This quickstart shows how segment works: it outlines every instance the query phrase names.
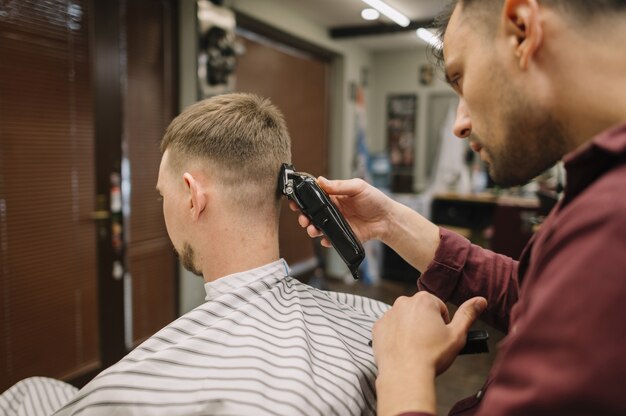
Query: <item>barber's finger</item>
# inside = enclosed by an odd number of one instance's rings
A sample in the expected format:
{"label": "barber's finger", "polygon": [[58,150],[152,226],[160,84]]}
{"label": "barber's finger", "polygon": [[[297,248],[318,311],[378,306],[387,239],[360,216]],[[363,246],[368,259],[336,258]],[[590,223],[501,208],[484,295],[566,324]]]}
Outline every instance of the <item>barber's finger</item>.
{"label": "barber's finger", "polygon": [[487,302],[485,298],[479,297],[475,297],[463,303],[458,309],[449,325],[452,328],[461,336],[467,333],[472,325],[480,315],[487,307]]}
{"label": "barber's finger", "polygon": [[323,237],[320,241],[320,242],[322,246],[327,248],[331,248],[332,246],[331,242],[325,237]]}
{"label": "barber's finger", "polygon": [[317,229],[314,225],[311,224],[306,228],[307,232],[308,235],[313,238],[319,237],[323,235],[323,233]]}
{"label": "barber's finger", "polygon": [[434,296],[433,296],[438,305],[440,314],[445,323],[447,324],[450,322],[450,318],[449,311],[445,303],[438,298]]}
{"label": "barber's finger", "polygon": [[404,297],[398,297],[394,303],[393,307],[396,308],[396,304],[403,302],[415,305],[419,305],[421,304],[427,306],[429,310],[437,309],[442,318],[447,325],[450,321],[448,307],[439,298],[432,294],[426,291],[419,291],[410,298]]}
{"label": "barber's finger", "polygon": [[299,223],[301,227],[305,228],[309,226],[311,223],[309,219],[304,215],[300,215],[298,218],[298,223]]}
{"label": "barber's finger", "polygon": [[300,211],[300,210],[297,204],[293,201],[289,201],[288,203],[289,207],[291,210],[296,212]]}
{"label": "barber's finger", "polygon": [[327,193],[332,194],[345,195],[349,196],[358,194],[360,192],[365,188],[366,184],[363,180],[359,179],[339,180],[329,180],[321,176],[316,179],[320,185]]}

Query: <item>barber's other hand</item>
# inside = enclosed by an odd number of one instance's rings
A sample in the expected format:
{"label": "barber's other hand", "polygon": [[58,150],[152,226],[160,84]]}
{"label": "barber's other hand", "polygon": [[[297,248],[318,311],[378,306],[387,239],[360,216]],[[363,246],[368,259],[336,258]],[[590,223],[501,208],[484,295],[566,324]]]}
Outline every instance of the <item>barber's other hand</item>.
{"label": "barber's other hand", "polygon": [[[391,208],[392,200],[379,190],[360,179],[338,180],[329,180],[320,176],[317,180],[319,185],[326,191],[334,203],[347,220],[359,240],[363,242],[373,239],[382,239],[387,228],[386,220]],[[319,237],[323,234],[315,227],[305,215],[300,215],[298,219],[299,224],[306,229],[310,237]],[[331,247],[330,241],[323,237],[320,243],[326,247]],[[300,211],[296,203],[291,200],[290,207],[293,211]]]}
{"label": "barber's other hand", "polygon": [[438,375],[447,370],[465,344],[468,331],[473,323],[486,308],[488,302],[482,297],[472,298],[461,305],[451,321],[447,307],[441,300],[429,293],[422,291],[411,297],[399,297],[391,308],[373,327],[373,347],[379,371],[379,377],[383,374],[391,375],[412,372],[433,372],[433,376]]}
{"label": "barber's other hand", "polygon": [[378,368],[378,375],[376,381],[377,399],[377,415],[382,416],[390,416],[412,411],[435,414],[436,410],[435,376],[445,371],[452,363],[465,343],[467,333],[471,325],[486,306],[486,300],[482,298],[473,298],[461,305],[451,322],[445,303],[427,292],[420,292],[411,298],[405,297],[398,298],[391,309],[373,326],[373,347]]}

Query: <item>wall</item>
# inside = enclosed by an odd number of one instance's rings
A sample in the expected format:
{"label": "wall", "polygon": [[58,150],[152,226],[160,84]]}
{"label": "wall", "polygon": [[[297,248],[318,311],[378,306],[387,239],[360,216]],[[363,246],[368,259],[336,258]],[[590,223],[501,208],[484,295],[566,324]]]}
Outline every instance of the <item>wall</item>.
{"label": "wall", "polygon": [[[280,0],[231,0],[224,2],[226,6],[236,9],[269,25],[338,54],[332,65],[331,106],[331,130],[330,134],[331,152],[330,175],[335,178],[350,178],[353,152],[352,143],[355,135],[354,120],[354,105],[350,97],[350,83],[360,81],[362,67],[371,70],[371,53],[350,41],[337,41],[330,38],[326,29],[300,16],[297,9]],[[193,60],[195,43],[194,32],[194,0],[180,0],[181,52],[181,82],[180,87],[181,109],[195,101],[195,87],[194,80],[195,64]],[[366,99],[368,103],[369,92],[366,90]]]}
{"label": "wall", "polygon": [[[426,46],[415,49],[379,52],[374,53],[372,57],[371,88],[371,101],[369,113],[370,148],[372,152],[384,152],[386,148],[386,102],[388,94],[416,94],[418,98],[418,112],[416,120],[416,132],[417,136],[415,162],[415,191],[423,190],[427,185],[427,179],[425,170],[426,160],[431,149],[427,149],[429,141],[428,129],[430,100],[433,96],[448,95],[453,96],[454,94],[447,84],[443,81],[442,76],[436,72],[434,82],[429,86],[419,85],[419,67],[429,63]],[[432,138],[430,142],[432,147],[437,138]]]}

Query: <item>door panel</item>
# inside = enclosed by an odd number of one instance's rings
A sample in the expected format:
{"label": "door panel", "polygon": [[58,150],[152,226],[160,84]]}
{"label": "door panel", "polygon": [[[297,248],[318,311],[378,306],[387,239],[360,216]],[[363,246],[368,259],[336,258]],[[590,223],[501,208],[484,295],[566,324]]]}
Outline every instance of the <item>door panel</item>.
{"label": "door panel", "polygon": [[131,208],[126,226],[126,259],[132,282],[132,345],[136,345],[176,318],[177,305],[176,262],[173,249],[166,231],[161,204],[155,189],[161,157],[159,146],[163,133],[174,115],[173,78],[175,63],[172,49],[174,34],[172,23],[172,8],[170,3],[150,0],[137,0],[127,3],[127,76],[125,126],[125,146],[130,167],[131,198],[130,203]]}

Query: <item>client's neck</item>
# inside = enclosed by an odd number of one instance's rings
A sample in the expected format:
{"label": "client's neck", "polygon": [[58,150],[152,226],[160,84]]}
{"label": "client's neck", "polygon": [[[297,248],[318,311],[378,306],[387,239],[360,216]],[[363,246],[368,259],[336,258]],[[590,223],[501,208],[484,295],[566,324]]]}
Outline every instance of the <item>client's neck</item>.
{"label": "client's neck", "polygon": [[279,259],[278,224],[272,222],[272,224],[256,222],[249,221],[245,223],[222,222],[222,226],[212,227],[208,232],[203,247],[199,249],[196,255],[197,264],[201,266],[202,273],[205,281],[209,282],[231,274],[241,272],[263,266]]}

